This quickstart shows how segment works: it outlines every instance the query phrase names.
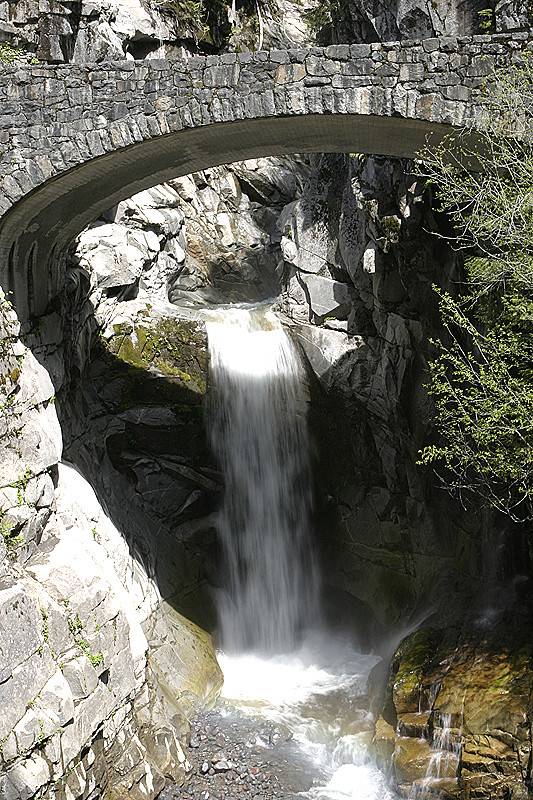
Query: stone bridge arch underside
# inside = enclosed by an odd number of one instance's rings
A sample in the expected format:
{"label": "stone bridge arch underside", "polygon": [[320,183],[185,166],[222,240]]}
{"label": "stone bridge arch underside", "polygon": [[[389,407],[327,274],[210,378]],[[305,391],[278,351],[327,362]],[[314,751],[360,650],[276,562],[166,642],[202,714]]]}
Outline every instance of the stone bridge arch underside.
{"label": "stone bridge arch underside", "polygon": [[150,61],[92,65],[30,66],[4,68],[0,74],[0,94],[7,99],[0,113],[0,285],[11,294],[21,320],[40,314],[63,285],[65,252],[75,236],[98,215],[121,200],[148,187],[203,168],[247,158],[308,152],[357,152],[413,158],[430,135],[435,142],[454,129],[474,129],[481,112],[471,95],[493,63],[519,57],[519,51],[530,47],[528,37],[517,35],[404,43],[357,45],[200,57],[179,61]]}

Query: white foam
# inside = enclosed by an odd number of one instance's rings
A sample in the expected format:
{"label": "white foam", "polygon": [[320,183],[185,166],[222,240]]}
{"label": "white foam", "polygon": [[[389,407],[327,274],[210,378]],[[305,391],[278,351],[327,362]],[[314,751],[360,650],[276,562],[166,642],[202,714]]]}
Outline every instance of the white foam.
{"label": "white foam", "polygon": [[304,795],[311,800],[394,800],[395,796],[387,786],[383,776],[375,767],[369,764],[362,765],[346,764],[335,771],[327,785],[313,788]]}
{"label": "white foam", "polygon": [[306,666],[298,657],[282,656],[269,659],[249,654],[231,656],[221,653],[217,656],[224,675],[223,697],[244,705],[270,707],[273,714],[284,706],[292,706],[305,701],[315,692],[330,686],[332,676],[325,670],[311,664]]}
{"label": "white foam", "polygon": [[[235,375],[263,378],[270,376],[298,376],[299,366],[295,359],[288,339],[276,316],[271,312],[266,312],[260,308],[254,316],[248,308],[232,308],[227,310],[209,313],[206,325],[211,350],[210,355],[212,364],[215,368],[220,366]],[[266,326],[258,327],[258,322]]]}
{"label": "white foam", "polygon": [[[253,654],[239,655],[218,654],[225,679],[222,696],[232,706],[247,714],[259,715],[288,727],[300,748],[327,778],[325,784],[313,788],[302,796],[314,800],[391,800],[394,796],[387,787],[382,774],[368,761],[367,746],[371,736],[372,720],[356,698],[361,699],[369,671],[378,659],[374,655],[362,654],[338,642],[318,637],[295,654],[268,658]],[[359,720],[360,731],[352,731],[355,720]]]}

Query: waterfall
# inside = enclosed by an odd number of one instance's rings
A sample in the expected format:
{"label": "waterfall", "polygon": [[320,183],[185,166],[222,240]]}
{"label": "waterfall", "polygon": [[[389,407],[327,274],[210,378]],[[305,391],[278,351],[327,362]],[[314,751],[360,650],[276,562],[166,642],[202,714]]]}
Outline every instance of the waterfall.
{"label": "waterfall", "polygon": [[433,751],[428,764],[425,778],[413,785],[411,796],[412,800],[426,800],[430,797],[440,794],[441,790],[448,788],[455,783],[458,768],[461,755],[461,733],[453,730],[451,726],[451,714],[438,713],[435,720],[440,724],[434,726],[433,739],[431,746]]}
{"label": "waterfall", "polygon": [[318,620],[318,575],[310,533],[312,498],[309,441],[306,417],[306,392],[300,363],[294,346],[276,316],[263,305],[254,309],[238,307],[210,313],[207,325],[210,360],[210,400],[208,410],[208,425],[212,446],[224,476],[225,494],[217,525],[222,554],[223,590],[219,604],[222,645],[226,651],[239,652],[253,650],[268,653],[288,652],[294,648],[304,630]]}

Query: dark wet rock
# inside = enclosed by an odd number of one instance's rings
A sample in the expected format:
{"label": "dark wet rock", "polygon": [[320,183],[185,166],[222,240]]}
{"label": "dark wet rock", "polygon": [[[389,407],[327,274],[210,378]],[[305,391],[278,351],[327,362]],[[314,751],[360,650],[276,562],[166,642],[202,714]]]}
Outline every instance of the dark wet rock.
{"label": "dark wet rock", "polygon": [[481,800],[500,800],[527,797],[527,787],[531,779],[531,700],[533,688],[533,649],[528,609],[515,605],[494,616],[476,612],[448,622],[443,612],[403,640],[393,657],[387,693],[381,716],[377,723],[373,746],[379,765],[390,770],[402,794],[409,797],[413,783],[418,786],[431,775],[431,757],[441,751],[438,781],[431,781],[430,798],[440,793],[444,797],[475,797]]}

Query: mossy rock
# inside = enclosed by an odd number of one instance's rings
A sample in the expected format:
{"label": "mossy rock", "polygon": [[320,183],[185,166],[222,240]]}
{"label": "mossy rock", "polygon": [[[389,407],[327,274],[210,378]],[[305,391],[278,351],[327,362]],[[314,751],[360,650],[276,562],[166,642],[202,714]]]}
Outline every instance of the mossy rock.
{"label": "mossy rock", "polygon": [[134,367],[141,368],[185,385],[188,390],[203,395],[206,389],[207,356],[205,331],[199,324],[188,321],[167,318],[159,319],[152,327],[145,324],[132,325],[124,324],[114,326],[114,335],[105,342],[106,349],[121,361]]}
{"label": "mossy rock", "polygon": [[393,670],[396,666],[396,670],[393,680],[393,701],[397,713],[413,713],[419,711],[420,695],[425,673],[430,663],[435,651],[439,636],[438,631],[432,628],[426,628],[417,631],[403,640],[393,659]]}
{"label": "mossy rock", "polygon": [[161,406],[173,408],[178,424],[203,425],[203,403],[207,382],[207,339],[205,328],[197,323],[172,318],[158,319],[151,325],[145,316],[137,323],[116,325],[112,337],[102,340],[91,365],[91,377],[98,393],[107,407],[118,413],[134,407]]}
{"label": "mossy rock", "polygon": [[[407,795],[413,782],[421,781],[423,753],[419,753],[420,732],[431,741],[437,740],[438,729],[450,725],[450,743],[462,749],[461,766],[458,783],[453,773],[453,757],[449,758],[449,774],[442,774],[442,786],[432,782],[429,797],[477,797],[483,800],[527,799],[532,747],[530,725],[533,690],[533,650],[528,612],[518,606],[512,610],[507,609],[489,628],[480,624],[479,608],[457,618],[445,607],[441,608],[440,619],[447,627],[427,625],[402,641],[393,658],[388,689],[381,720],[394,728],[398,722],[402,737],[396,742],[393,762],[400,790]],[[419,705],[426,710],[423,728],[418,724],[421,714],[415,714]]]}
{"label": "mossy rock", "polygon": [[153,676],[168,703],[189,720],[201,709],[211,705],[214,701],[223,683],[223,676],[217,661],[210,635],[194,623],[184,617],[164,601],[159,608],[153,613],[143,626],[148,642],[148,663]]}

